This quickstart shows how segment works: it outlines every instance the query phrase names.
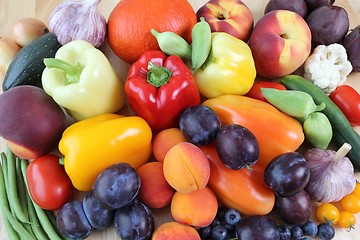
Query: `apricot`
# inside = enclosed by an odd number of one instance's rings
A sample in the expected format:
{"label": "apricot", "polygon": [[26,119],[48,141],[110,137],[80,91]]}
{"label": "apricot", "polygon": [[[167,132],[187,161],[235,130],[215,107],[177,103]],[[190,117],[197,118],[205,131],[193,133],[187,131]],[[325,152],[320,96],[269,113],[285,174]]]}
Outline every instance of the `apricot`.
{"label": "apricot", "polygon": [[201,240],[199,233],[192,227],[188,225],[186,225],[173,221],[171,222],[167,222],[160,225],[154,232],[152,236],[152,240]]}
{"label": "apricot", "polygon": [[165,156],[163,164],[163,168],[164,176],[168,183],[176,190],[182,193],[189,193],[195,190],[204,188],[207,184],[209,180],[210,176],[210,165],[208,160],[206,156],[200,148],[191,143],[187,142],[181,142],[171,148]]}
{"label": "apricot", "polygon": [[186,142],[187,140],[184,136],[179,128],[171,128],[163,130],[156,135],[153,140],[153,154],[156,160],[162,162],[163,162],[164,158],[166,154],[171,148],[177,144],[182,142]]}
{"label": "apricot", "polygon": [[204,187],[206,188],[196,190],[186,194],[178,192],[175,193],[172,199],[171,206],[171,214],[174,219],[178,222],[183,224],[190,225],[196,227],[205,227],[211,224],[215,217],[217,212],[218,207],[218,203],[215,193],[208,187]]}
{"label": "apricot", "polygon": [[173,195],[175,191],[168,183],[165,178],[163,172],[163,162],[148,162],[143,165],[136,170],[141,180],[141,186],[138,195],[139,200],[149,207],[152,208],[161,208],[167,206],[171,201]]}

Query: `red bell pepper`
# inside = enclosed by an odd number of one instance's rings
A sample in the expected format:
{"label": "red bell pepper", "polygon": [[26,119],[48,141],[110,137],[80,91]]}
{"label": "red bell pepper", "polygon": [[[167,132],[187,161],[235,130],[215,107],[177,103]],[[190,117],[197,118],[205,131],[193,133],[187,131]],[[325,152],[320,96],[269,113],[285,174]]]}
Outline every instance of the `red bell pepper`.
{"label": "red bell pepper", "polygon": [[330,99],[337,105],[344,114],[352,126],[360,126],[360,95],[355,89],[348,85],[340,85],[329,95]]}
{"label": "red bell pepper", "polygon": [[129,104],[135,114],[145,119],[154,132],[158,132],[164,129],[178,126],[178,118],[182,111],[191,106],[200,104],[200,94],[192,74],[181,58],[175,55],[167,56],[162,52],[157,50],[150,50],[143,53],[137,61],[130,67],[125,85],[125,92],[127,96]]}

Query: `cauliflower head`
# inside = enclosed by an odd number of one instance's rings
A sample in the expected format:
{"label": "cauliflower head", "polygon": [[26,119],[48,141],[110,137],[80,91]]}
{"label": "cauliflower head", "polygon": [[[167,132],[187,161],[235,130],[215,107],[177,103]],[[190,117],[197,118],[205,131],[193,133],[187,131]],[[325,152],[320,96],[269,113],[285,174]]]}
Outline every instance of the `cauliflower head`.
{"label": "cauliflower head", "polygon": [[346,78],[352,71],[352,66],[347,56],[346,49],[340,44],[335,43],[327,46],[324,45],[320,45],[315,48],[313,52],[304,63],[304,77],[312,82],[320,88],[326,93],[329,94],[335,90],[337,86],[341,85],[345,82]]}

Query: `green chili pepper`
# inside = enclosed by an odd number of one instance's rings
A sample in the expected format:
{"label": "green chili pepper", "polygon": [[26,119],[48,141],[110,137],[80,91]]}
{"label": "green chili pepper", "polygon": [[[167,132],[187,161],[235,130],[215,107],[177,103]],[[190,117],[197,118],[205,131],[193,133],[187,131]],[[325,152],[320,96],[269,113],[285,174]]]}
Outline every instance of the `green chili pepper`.
{"label": "green chili pepper", "polygon": [[313,99],[310,94],[301,91],[291,90],[281,90],[269,88],[261,88],[261,92],[268,101],[277,108],[287,114],[293,117],[301,118],[305,117],[314,112],[321,111],[326,107],[324,102],[318,105],[315,104]]}
{"label": "green chili pepper", "polygon": [[332,138],[333,134],[332,127],[330,122],[326,115],[321,112],[314,112],[309,115],[305,120],[303,124],[303,129],[306,139],[314,146],[323,150],[326,150]]}

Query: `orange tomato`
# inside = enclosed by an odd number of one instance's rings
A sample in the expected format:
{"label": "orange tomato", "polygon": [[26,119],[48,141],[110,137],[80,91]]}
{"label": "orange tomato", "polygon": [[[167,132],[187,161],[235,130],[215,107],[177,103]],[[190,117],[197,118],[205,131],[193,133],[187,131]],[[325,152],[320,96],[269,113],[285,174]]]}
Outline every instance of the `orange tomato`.
{"label": "orange tomato", "polygon": [[334,205],[330,203],[324,203],[317,208],[315,213],[317,220],[321,223],[326,222],[337,223],[339,219],[339,215],[340,215],[338,208]]}
{"label": "orange tomato", "polygon": [[360,196],[358,196],[354,194],[349,194],[341,199],[340,202],[341,205],[344,210],[352,213],[355,214],[360,212]]}
{"label": "orange tomato", "polygon": [[353,228],[354,227],[356,223],[356,219],[354,215],[350,212],[345,211],[341,211],[339,217],[339,219],[337,223],[340,227],[349,229],[349,230]]}
{"label": "orange tomato", "polygon": [[195,12],[190,4],[187,0],[173,0],[169,1],[157,0],[121,0],[113,9],[109,16],[108,23],[108,41],[111,48],[119,58],[128,63],[132,63],[136,61],[144,51],[152,49],[159,49],[156,38],[151,33],[151,28],[159,32],[170,31],[174,32],[181,36],[190,43],[192,28],[197,21]]}
{"label": "orange tomato", "polygon": [[256,163],[251,170],[245,168],[238,170],[232,170],[226,167],[219,158],[214,145],[200,147],[208,157],[210,164],[210,172],[209,186],[214,192],[221,203],[229,208],[233,208],[246,215],[266,215],[273,209],[275,202],[275,193],[264,183],[264,168]]}

